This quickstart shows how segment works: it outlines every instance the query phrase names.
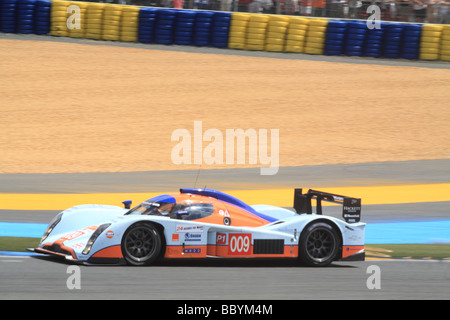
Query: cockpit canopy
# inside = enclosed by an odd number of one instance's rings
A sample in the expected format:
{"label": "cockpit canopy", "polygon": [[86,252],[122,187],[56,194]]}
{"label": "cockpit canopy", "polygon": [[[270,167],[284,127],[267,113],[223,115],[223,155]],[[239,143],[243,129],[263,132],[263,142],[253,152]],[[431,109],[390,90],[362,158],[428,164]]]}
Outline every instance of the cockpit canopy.
{"label": "cockpit canopy", "polygon": [[194,220],[200,219],[212,215],[214,212],[214,207],[212,202],[184,201],[186,202],[177,203],[175,197],[168,195],[161,195],[147,200],[125,213],[125,215],[141,215],[164,216],[169,217],[173,219]]}

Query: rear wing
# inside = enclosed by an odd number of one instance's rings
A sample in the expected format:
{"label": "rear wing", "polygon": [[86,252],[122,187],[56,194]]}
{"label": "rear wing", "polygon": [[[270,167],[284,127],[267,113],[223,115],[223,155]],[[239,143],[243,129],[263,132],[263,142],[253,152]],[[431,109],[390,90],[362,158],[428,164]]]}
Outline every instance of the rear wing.
{"label": "rear wing", "polygon": [[304,213],[308,214],[312,214],[312,199],[316,199],[316,214],[322,215],[322,200],[335,203],[343,204],[343,211],[342,215],[344,219],[347,223],[355,223],[360,221],[361,211],[361,198],[354,198],[335,194],[318,191],[310,189],[306,194],[303,194],[301,188],[294,190],[294,208],[296,212],[300,214]]}

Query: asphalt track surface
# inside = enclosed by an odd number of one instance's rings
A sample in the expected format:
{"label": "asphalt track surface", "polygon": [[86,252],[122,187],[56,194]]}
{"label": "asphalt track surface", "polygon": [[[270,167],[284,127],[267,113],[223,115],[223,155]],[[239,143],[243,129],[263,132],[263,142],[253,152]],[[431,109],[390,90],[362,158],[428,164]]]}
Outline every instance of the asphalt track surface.
{"label": "asphalt track surface", "polygon": [[[126,267],[80,266],[80,289],[68,289],[67,282],[70,275],[67,264],[35,258],[0,257],[0,290],[2,299],[103,299],[188,300],[222,300],[226,301],[245,300],[281,300],[342,299],[356,300],[363,299],[449,299],[450,261],[368,261],[356,263],[336,263],[326,268],[299,268],[294,261],[241,261],[217,259],[196,261],[164,261],[152,267]],[[368,267],[373,265],[378,266],[380,271],[380,289],[368,289],[367,282],[372,273]]]}
{"label": "asphalt track surface", "polygon": [[[238,300],[242,299],[263,300],[342,299],[354,300],[363,299],[450,299],[450,261],[370,260],[363,262],[337,262],[326,268],[300,268],[294,260],[232,260],[220,259],[163,261],[152,267],[141,268],[106,266],[80,266],[81,289],[70,290],[67,286],[69,276],[67,264],[43,257],[10,257],[0,256],[0,299],[123,299]],[[441,183],[450,183],[450,159],[432,160],[281,168],[276,176],[261,176],[258,169],[207,170],[115,173],[0,175],[0,193],[45,193],[140,192],[163,192],[184,187],[206,187],[214,189],[230,189],[275,188],[391,185]],[[348,63],[375,64],[450,69],[450,63],[439,61],[420,61],[318,56],[190,47],[147,45],[132,43],[107,42],[33,35],[0,34],[0,39],[70,42],[93,45],[109,45],[147,49],[183,51],[216,54],[246,55],[284,59],[298,59]],[[400,204],[371,205],[363,207],[363,222],[444,220],[450,220],[449,201]],[[0,210],[0,222],[33,222],[48,223],[57,211]],[[380,289],[369,289],[367,285],[371,273],[369,267],[374,265],[380,268]]]}

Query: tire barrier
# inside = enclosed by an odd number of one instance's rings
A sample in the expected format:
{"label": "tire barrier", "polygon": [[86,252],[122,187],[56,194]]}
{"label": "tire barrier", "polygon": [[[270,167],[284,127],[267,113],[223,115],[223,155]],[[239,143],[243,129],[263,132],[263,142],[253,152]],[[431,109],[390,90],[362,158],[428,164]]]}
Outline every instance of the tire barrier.
{"label": "tire barrier", "polygon": [[260,15],[251,15],[247,26],[246,39],[246,45],[245,49],[252,51],[262,51],[265,49],[266,35],[267,25],[268,27],[269,15],[264,15],[258,14]]}
{"label": "tire barrier", "polygon": [[228,48],[228,42],[230,27],[231,17],[231,13],[225,12],[215,12],[212,22],[212,27],[211,46],[219,48]]}
{"label": "tire barrier", "polygon": [[305,45],[306,34],[310,20],[305,18],[291,17],[286,33],[286,40],[285,51],[293,53],[303,53]]}
{"label": "tire barrier", "polygon": [[152,43],[154,40],[155,26],[156,16],[158,10],[154,8],[141,8],[139,15],[139,22],[138,41],[142,43]]}
{"label": "tire barrier", "polygon": [[[68,15],[71,16],[67,23],[70,27],[68,31],[68,36],[74,38],[85,38],[85,20],[86,22],[85,16],[88,4],[89,3],[73,1],[69,3],[68,11],[69,11]],[[79,10],[79,17],[74,15],[78,12],[78,8]],[[77,7],[71,7],[72,5]]]}
{"label": "tire barrier", "polygon": [[366,38],[363,56],[369,57],[378,58],[382,56],[383,42],[386,23],[381,23],[379,29],[371,29],[367,30]]}
{"label": "tire barrier", "polygon": [[138,6],[123,6],[122,13],[122,17],[120,27],[120,41],[129,42],[137,42],[138,38],[139,19],[139,15],[140,9]]}
{"label": "tire barrier", "polygon": [[194,35],[193,44],[196,46],[209,46],[210,44],[211,33],[212,25],[212,20],[215,12],[207,11],[200,11],[196,13],[195,18]]}
{"label": "tire barrier", "polygon": [[[86,10],[85,15],[85,36],[87,39],[100,40],[102,35],[102,31],[103,25],[102,23],[105,4],[97,3],[89,3]],[[52,7],[53,9],[53,4]]]}
{"label": "tire barrier", "polygon": [[120,40],[120,31],[122,15],[122,6],[116,5],[111,5],[105,7],[103,14],[102,25],[102,30],[101,39],[105,40],[116,41]]}
{"label": "tire barrier", "polygon": [[364,47],[366,36],[368,29],[365,22],[357,21],[352,21],[348,23],[347,35],[346,38],[345,49],[344,51],[346,56],[363,56]]}
{"label": "tire barrier", "polygon": [[450,61],[450,25],[445,25],[447,26],[443,26],[441,42],[440,51],[440,60],[449,61]]}
{"label": "tire barrier", "polygon": [[386,24],[385,31],[385,38],[383,56],[389,58],[399,58],[401,53],[401,43],[403,32],[404,24],[396,23]]}
{"label": "tire barrier", "polygon": [[348,22],[344,21],[334,20],[336,21],[330,21],[328,24],[325,43],[325,47],[324,54],[327,55],[342,55],[344,52],[344,48],[346,33],[347,32]]}
{"label": "tire barrier", "polygon": [[194,36],[194,28],[196,16],[196,12],[187,10],[185,11],[178,11],[176,17],[175,27],[174,40],[174,44],[179,45],[188,45],[188,46],[192,45],[193,40]]}
{"label": "tire barrier", "polygon": [[290,19],[289,16],[281,16],[273,15],[269,17],[267,33],[266,38],[265,51],[276,52],[282,52],[285,50],[286,34]]}
{"label": "tire barrier", "polygon": [[423,25],[422,28],[420,47],[420,54],[419,58],[422,60],[438,60],[440,53],[440,47],[441,37],[443,29],[443,25]]}
{"label": "tire barrier", "polygon": [[409,24],[404,26],[403,31],[403,36],[401,46],[401,57],[407,59],[416,60],[419,58],[420,44],[422,25],[416,24]]}
{"label": "tire barrier", "polygon": [[67,26],[67,20],[69,16],[67,12],[67,9],[71,3],[67,1],[53,1],[51,8],[51,17],[50,22],[51,20],[50,34],[53,36],[68,36],[69,34]]}
{"label": "tire barrier", "polygon": [[0,32],[59,36],[100,40],[148,43],[205,46],[245,50],[333,55],[360,56],[379,58],[394,58],[450,61],[450,25],[381,22],[379,29],[368,29],[366,21],[358,20],[350,21],[346,20],[234,12],[173,9],[59,0],[0,0]]}
{"label": "tire barrier", "polygon": [[324,19],[311,19],[307,30],[305,48],[304,52],[308,54],[321,55],[324,53],[325,40],[328,20]]}
{"label": "tire barrier", "polygon": [[37,0],[35,5],[34,24],[34,33],[40,35],[45,35],[50,33],[50,18],[51,12],[50,14],[51,6],[51,1],[41,0]]}
{"label": "tire barrier", "polygon": [[34,22],[35,6],[36,0],[18,0],[16,5],[17,5],[16,25],[17,33],[26,34],[30,34],[34,33]]}
{"label": "tire barrier", "polygon": [[6,33],[15,33],[16,31],[16,18],[17,4],[17,0],[3,0],[1,1],[0,10],[0,31]]}
{"label": "tire barrier", "polygon": [[176,10],[168,9],[164,10],[158,10],[157,13],[156,18],[155,31],[154,42],[158,44],[164,44],[168,45],[173,44],[173,35],[175,26],[176,16]]}
{"label": "tire barrier", "polygon": [[228,48],[234,49],[238,49],[242,50],[245,49],[246,43],[246,32],[248,23],[251,15],[244,13],[232,13],[232,18],[230,23],[230,27],[229,38]]}

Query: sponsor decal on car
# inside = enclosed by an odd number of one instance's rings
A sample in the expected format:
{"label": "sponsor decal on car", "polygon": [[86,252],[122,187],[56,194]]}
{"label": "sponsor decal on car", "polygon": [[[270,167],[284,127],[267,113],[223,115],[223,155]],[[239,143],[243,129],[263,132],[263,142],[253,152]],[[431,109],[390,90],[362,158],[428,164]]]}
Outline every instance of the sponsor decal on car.
{"label": "sponsor decal on car", "polygon": [[114,236],[114,232],[111,230],[110,230],[106,232],[106,236],[108,239],[112,239]]}
{"label": "sponsor decal on car", "polygon": [[194,232],[199,233],[203,233],[204,229],[203,226],[197,225],[176,225],[176,232],[183,233],[187,232],[191,233]]}
{"label": "sponsor decal on car", "polygon": [[202,235],[201,233],[191,233],[187,232],[186,234],[185,232],[185,240],[186,242],[193,241],[201,241]]}

